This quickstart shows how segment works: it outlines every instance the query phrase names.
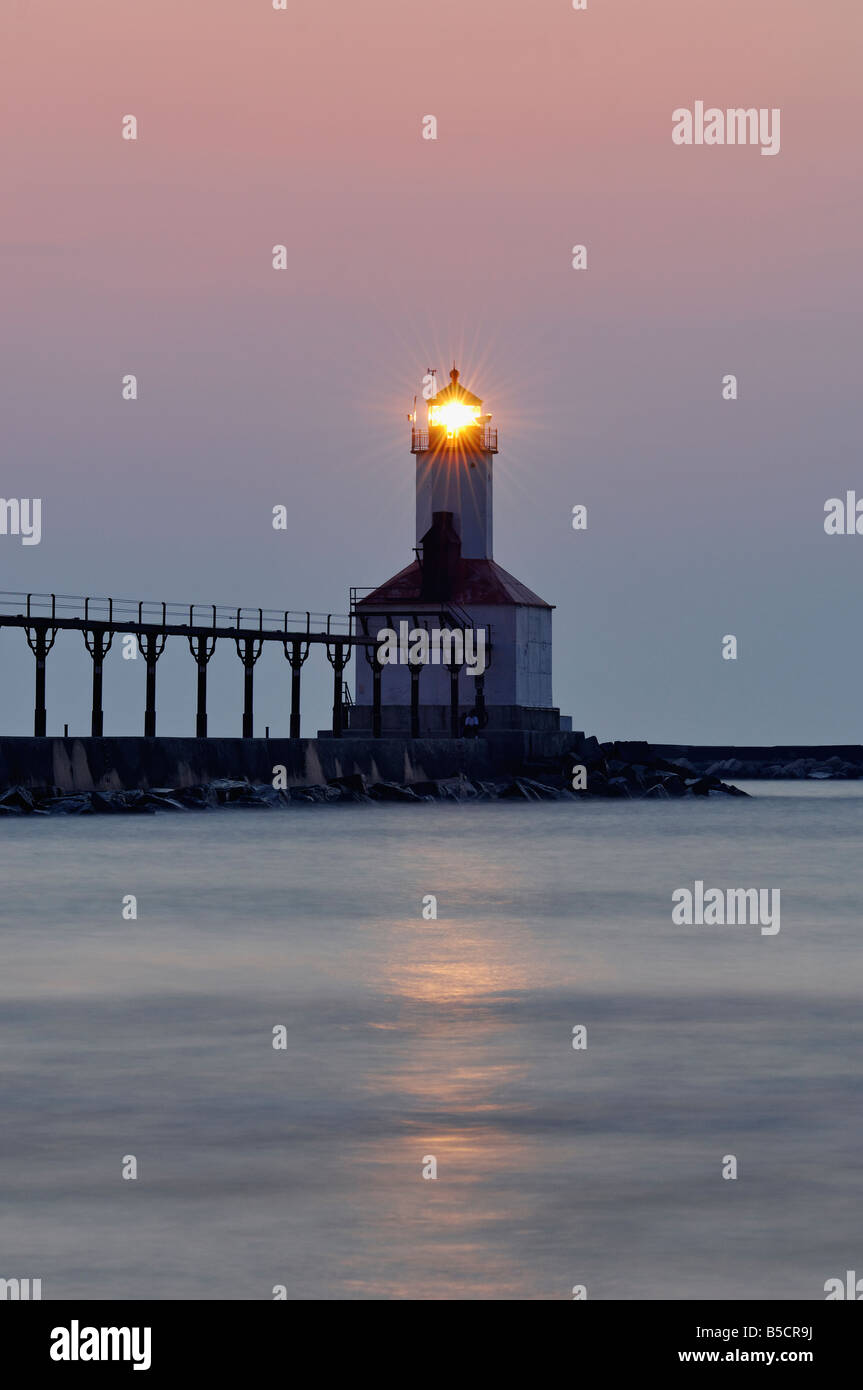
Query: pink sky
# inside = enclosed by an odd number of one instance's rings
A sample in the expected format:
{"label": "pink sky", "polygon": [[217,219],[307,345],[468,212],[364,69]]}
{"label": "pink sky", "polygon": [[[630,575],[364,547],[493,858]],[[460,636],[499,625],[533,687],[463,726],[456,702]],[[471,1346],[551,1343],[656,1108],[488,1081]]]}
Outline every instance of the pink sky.
{"label": "pink sky", "polygon": [[[466,383],[486,399],[502,429],[496,493],[496,558],[556,606],[556,699],[582,725],[600,733],[684,739],[859,738],[860,658],[841,638],[860,565],[852,549],[823,548],[823,499],[863,483],[859,462],[860,4],[797,0],[593,0],[579,13],[566,0],[292,1],[284,14],[265,0],[92,0],[56,7],[8,0],[1,20],[4,208],[1,253],[6,494],[44,497],[45,540],[30,550],[0,544],[1,587],[344,609],[348,584],[379,583],[411,558],[412,476],[403,419],[425,369],[457,355]],[[781,107],[782,152],[771,160],[748,148],[675,148],[670,113],[699,99],[718,106]],[[716,666],[719,637],[740,627],[750,657],[732,675]],[[270,506],[290,500],[297,521],[287,539],[267,530]],[[802,622],[813,669],[837,663],[828,693],[799,663]],[[718,403],[718,380],[738,371],[742,396],[731,414]],[[575,542],[566,520],[575,501],[593,507],[589,533]],[[119,376],[138,372],[142,393],[132,415],[119,399]],[[588,274],[570,270],[570,246],[589,245]],[[288,245],[289,271],[270,269],[272,244]],[[139,119],[137,143],[119,138],[125,113]],[[438,117],[438,141],[421,140],[423,115]]]}

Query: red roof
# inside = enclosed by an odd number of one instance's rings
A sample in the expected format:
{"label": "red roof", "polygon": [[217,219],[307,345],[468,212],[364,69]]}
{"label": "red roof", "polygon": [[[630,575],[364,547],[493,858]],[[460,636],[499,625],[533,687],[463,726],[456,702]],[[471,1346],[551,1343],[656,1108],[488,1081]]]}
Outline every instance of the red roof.
{"label": "red roof", "polygon": [[[552,607],[492,560],[484,558],[468,559],[460,558],[457,563],[457,579],[448,601],[463,606],[472,605],[510,605],[514,604],[547,608]],[[421,570],[418,561],[414,562],[357,603],[357,608],[378,608],[383,603],[428,604],[428,600],[421,599]]]}

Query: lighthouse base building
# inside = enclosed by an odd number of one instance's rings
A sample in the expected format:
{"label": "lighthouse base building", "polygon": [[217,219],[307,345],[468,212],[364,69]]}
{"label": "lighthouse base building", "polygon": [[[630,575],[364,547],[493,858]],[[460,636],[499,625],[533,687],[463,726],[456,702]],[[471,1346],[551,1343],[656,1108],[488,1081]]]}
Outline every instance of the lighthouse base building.
{"label": "lighthouse base building", "polygon": [[497,433],[479,398],[466,391],[454,366],[449,383],[429,403],[428,428],[420,429],[412,416],[412,451],[416,459],[416,559],[389,581],[351,601],[356,632],[370,637],[369,648],[356,647],[355,702],[347,709],[350,733],[369,736],[458,737],[471,733],[514,731],[556,732],[572,728],[570,719],[562,719],[552,697],[552,607],[494,561],[492,554],[492,499],[493,461],[498,449]]}

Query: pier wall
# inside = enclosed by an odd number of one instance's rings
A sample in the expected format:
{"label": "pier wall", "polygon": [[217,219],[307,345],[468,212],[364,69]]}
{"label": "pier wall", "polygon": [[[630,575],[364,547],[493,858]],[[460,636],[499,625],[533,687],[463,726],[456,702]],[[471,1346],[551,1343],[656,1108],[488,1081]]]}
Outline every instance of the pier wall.
{"label": "pier wall", "polygon": [[285,766],[287,786],[321,785],[331,779],[360,773],[374,781],[390,781],[403,784],[464,774],[480,780],[523,771],[532,764],[574,753],[583,743],[583,735],[570,733],[512,732],[476,739],[343,738],[293,739],[93,737],[0,737],[0,792],[12,786],[34,788],[57,787],[64,791],[125,790],[197,786],[222,779],[247,780],[256,784],[272,783],[274,766]]}
{"label": "pier wall", "polygon": [[271,785],[275,766],[285,766],[287,787],[309,786],[360,773],[370,780],[407,784],[464,775],[481,780],[520,775],[534,776],[554,765],[566,767],[566,760],[592,762],[598,757],[618,758],[629,764],[655,759],[684,760],[699,773],[731,759],[741,765],[722,772],[722,776],[806,776],[795,764],[810,758],[824,765],[832,759],[863,771],[863,745],[712,746],[656,744],[623,741],[599,746],[579,732],[487,731],[483,737],[470,739],[388,737],[376,740],[366,737],[299,739],[282,738],[0,737],[0,793],[15,785],[33,789],[55,788],[65,791],[126,790],[198,786],[224,779]]}

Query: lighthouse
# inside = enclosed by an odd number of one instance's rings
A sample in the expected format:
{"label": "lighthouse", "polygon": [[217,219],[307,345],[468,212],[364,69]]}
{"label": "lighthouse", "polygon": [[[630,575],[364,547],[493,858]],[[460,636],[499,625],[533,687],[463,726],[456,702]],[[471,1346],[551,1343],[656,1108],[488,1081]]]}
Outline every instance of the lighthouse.
{"label": "lighthouse", "polygon": [[348,715],[351,733],[379,736],[456,737],[469,729],[481,731],[558,731],[569,726],[552,702],[552,606],[497,564],[493,557],[493,474],[499,434],[481,400],[464,386],[454,364],[448,382],[428,402],[428,422],[422,426],[411,416],[411,448],[416,468],[416,528],[414,561],[385,583],[351,599],[356,631],[373,639],[368,648],[357,647],[356,694]]}

